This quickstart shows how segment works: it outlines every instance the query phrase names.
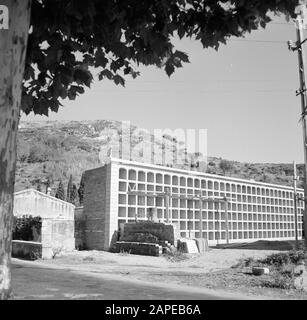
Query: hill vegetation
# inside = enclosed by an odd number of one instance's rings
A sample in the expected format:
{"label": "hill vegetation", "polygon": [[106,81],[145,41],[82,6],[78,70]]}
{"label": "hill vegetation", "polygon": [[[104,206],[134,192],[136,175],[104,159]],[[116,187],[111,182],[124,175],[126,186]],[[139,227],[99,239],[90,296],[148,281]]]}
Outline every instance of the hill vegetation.
{"label": "hill vegetation", "polygon": [[[63,182],[65,192],[70,176],[73,183],[79,188],[82,173],[86,170],[102,165],[110,150],[116,147],[116,142],[119,137],[123,138],[124,133],[119,122],[102,120],[100,121],[80,121],[61,122],[55,121],[39,122],[21,122],[18,137],[18,157],[15,190],[17,191],[27,188],[39,189],[44,193],[50,185],[52,195],[56,195],[59,182]],[[206,171],[208,173],[235,177],[291,186],[293,177],[293,171],[292,164],[271,164],[243,163],[209,156]],[[178,150],[177,154],[181,161],[180,168],[194,170],[204,170],[197,165],[201,154],[188,154],[184,146],[171,137],[165,137],[166,163],[172,155],[173,149]],[[140,141],[148,144],[151,137],[136,127],[132,127],[131,143],[136,146]],[[140,161],[142,154],[135,153],[130,160]],[[158,150],[162,150],[162,141],[153,141]],[[298,175],[303,176],[303,166],[298,164]],[[298,185],[301,186],[301,180]]]}

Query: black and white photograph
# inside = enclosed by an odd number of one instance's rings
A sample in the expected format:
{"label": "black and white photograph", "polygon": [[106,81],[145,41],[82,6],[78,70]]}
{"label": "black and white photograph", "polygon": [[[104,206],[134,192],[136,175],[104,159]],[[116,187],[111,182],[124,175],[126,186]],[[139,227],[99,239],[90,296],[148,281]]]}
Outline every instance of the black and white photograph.
{"label": "black and white photograph", "polygon": [[[237,313],[243,301],[253,301],[249,314],[260,314],[262,302],[287,300],[296,301],[307,300],[307,90],[306,82],[307,0],[0,0],[0,319],[5,301],[29,301],[37,300],[96,301],[102,319],[137,319],[179,317],[214,320],[219,316],[247,319],[248,314]],[[276,306],[279,320],[284,316],[282,306]]]}

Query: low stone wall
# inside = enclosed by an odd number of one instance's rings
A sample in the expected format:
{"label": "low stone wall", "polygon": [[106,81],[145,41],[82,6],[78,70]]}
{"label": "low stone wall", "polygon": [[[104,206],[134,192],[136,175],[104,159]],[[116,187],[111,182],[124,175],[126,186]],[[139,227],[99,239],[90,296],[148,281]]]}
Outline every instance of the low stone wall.
{"label": "low stone wall", "polygon": [[161,241],[167,241],[173,245],[175,244],[175,237],[174,226],[170,224],[159,223],[146,221],[145,222],[141,221],[143,222],[129,223],[125,223],[123,226],[123,230],[121,230],[121,236],[120,240],[125,239],[127,239],[131,234],[138,233],[147,233],[155,236]]}
{"label": "low stone wall", "polygon": [[14,240],[12,242],[12,257],[27,259],[31,260],[35,260],[39,258],[42,258],[43,254],[43,248],[42,243],[26,241]]}
{"label": "low stone wall", "polygon": [[114,246],[112,251],[115,252],[120,252],[134,254],[138,255],[155,256],[160,256],[162,253],[162,247],[157,244],[149,243],[129,242],[124,242],[118,241],[120,242],[116,242]]}

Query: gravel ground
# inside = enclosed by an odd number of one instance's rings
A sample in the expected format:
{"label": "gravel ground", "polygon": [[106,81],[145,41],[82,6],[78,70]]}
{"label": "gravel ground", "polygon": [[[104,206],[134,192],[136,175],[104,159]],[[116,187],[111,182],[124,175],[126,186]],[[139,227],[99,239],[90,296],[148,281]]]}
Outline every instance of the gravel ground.
{"label": "gravel ground", "polygon": [[267,299],[307,299],[307,293],[296,290],[286,290],[261,287],[261,283],[267,276],[256,277],[242,272],[242,270],[237,268],[230,268],[241,260],[252,257],[256,259],[263,258],[270,254],[278,252],[272,250],[240,249],[212,249],[203,255],[180,255],[176,258],[163,256],[159,257],[153,257],[97,251],[80,251],[57,257],[53,260],[46,261],[40,260],[43,264],[68,268],[72,268],[75,270],[93,272],[108,275],[112,275],[117,274],[126,278],[155,283],[168,283],[178,285],[185,285],[197,288],[203,288],[221,290],[231,293],[243,294],[251,297]]}

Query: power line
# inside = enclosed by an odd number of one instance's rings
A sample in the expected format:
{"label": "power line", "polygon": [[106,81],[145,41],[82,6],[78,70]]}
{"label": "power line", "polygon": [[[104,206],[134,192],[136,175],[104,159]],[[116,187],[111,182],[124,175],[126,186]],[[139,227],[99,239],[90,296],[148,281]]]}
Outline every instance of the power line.
{"label": "power line", "polygon": [[263,43],[279,43],[286,44],[286,41],[270,40],[257,40],[241,39],[228,39],[228,41],[246,42],[250,42]]}
{"label": "power line", "polygon": [[[233,83],[242,82],[247,83],[251,82],[256,83],[262,83],[266,82],[275,83],[284,83],[284,80],[278,79],[213,79],[207,80],[203,82],[216,83],[222,83],[220,82]],[[164,83],[168,83],[168,79],[167,81],[149,80],[141,80],[140,78],[139,82],[144,83],[157,83],[159,84]],[[181,83],[185,85],[187,84],[187,81],[183,80],[172,80],[172,83]],[[128,84],[133,84],[137,82],[136,80],[126,80],[127,85]],[[199,83],[199,80],[189,80],[188,83]]]}
{"label": "power line", "polygon": [[277,22],[269,22],[268,24],[280,25],[284,25],[288,26],[293,27],[293,24],[289,23]]}
{"label": "power line", "polygon": [[[134,90],[133,89],[128,92],[126,90],[125,93],[133,93],[137,92],[142,93],[176,93],[176,94],[181,93],[185,93],[187,92],[177,89],[170,90],[168,89],[154,89],[156,90],[148,89],[143,89],[145,90],[140,89]],[[283,89],[285,90],[279,89],[257,89],[255,90],[251,89],[247,89],[243,91],[245,92],[254,93],[271,93],[288,94],[294,91],[287,89]],[[238,88],[238,90],[222,90],[222,91],[217,89],[207,90],[189,90],[189,92],[193,92],[213,94],[233,93],[237,93],[242,91]],[[109,94],[113,94],[115,90],[104,90],[103,92],[106,94],[111,93]]]}

